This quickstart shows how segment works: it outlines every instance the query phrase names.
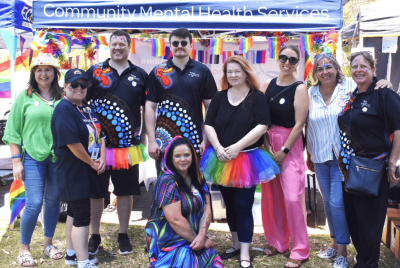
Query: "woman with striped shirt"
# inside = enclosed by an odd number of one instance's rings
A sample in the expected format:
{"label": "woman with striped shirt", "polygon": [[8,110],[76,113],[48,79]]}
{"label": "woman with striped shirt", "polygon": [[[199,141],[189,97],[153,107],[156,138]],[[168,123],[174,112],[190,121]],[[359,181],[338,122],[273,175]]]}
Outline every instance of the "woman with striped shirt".
{"label": "woman with striped shirt", "polygon": [[[317,255],[323,259],[332,259],[337,256],[334,265],[335,268],[348,268],[347,251],[346,247],[350,242],[350,237],[345,214],[342,190],[342,183],[338,164],[338,160],[340,149],[340,142],[338,122],[338,115],[347,103],[350,97],[350,93],[356,88],[355,82],[350,78],[346,78],[343,73],[337,60],[329,53],[323,53],[316,56],[312,74],[314,81],[316,81],[315,85],[308,90],[310,104],[306,130],[307,140],[307,149],[308,153],[307,166],[310,170],[316,172],[319,185],[323,196],[325,211],[328,221],[331,238],[334,240],[332,246]],[[382,80],[377,84],[375,89],[390,86],[390,82]]]}

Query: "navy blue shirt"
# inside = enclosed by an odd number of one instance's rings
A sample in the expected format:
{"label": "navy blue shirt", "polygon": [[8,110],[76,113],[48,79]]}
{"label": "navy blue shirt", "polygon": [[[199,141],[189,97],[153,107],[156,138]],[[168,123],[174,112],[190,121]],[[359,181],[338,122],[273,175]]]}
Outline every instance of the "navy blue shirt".
{"label": "navy blue shirt", "polygon": [[147,85],[148,91],[145,100],[158,103],[158,107],[155,136],[157,143],[163,153],[170,140],[176,136],[182,136],[188,138],[193,145],[197,153],[200,153],[200,145],[203,139],[202,134],[203,115],[202,110],[202,100],[207,99],[211,99],[217,91],[217,87],[214,79],[208,67],[201,63],[190,59],[183,70],[173,65],[172,58],[167,61],[156,66],[150,73]]}
{"label": "navy blue shirt", "polygon": [[140,106],[144,106],[145,102],[145,94],[147,78],[147,73],[141,68],[134,65],[128,60],[129,66],[119,75],[117,71],[109,65],[109,58],[104,62],[91,66],[87,73],[89,81],[92,85],[88,90],[86,98],[90,103],[98,115],[100,121],[106,138],[106,148],[126,148],[130,146],[140,144],[141,123],[141,115]]}
{"label": "navy blue shirt", "polygon": [[[53,137],[53,141],[54,151],[57,158],[55,164],[55,172],[57,180],[60,198],[61,200],[66,201],[78,200],[89,197],[89,172],[93,172],[97,174],[90,166],[75,156],[68,147],[67,144],[81,143],[90,156],[95,145],[92,125],[90,121],[87,106],[79,107],[84,116],[85,114],[86,120],[77,109],[75,105],[63,99],[57,106],[54,111],[51,122],[51,129]],[[98,135],[97,140],[103,136],[98,118],[92,109],[91,114],[97,129]]]}

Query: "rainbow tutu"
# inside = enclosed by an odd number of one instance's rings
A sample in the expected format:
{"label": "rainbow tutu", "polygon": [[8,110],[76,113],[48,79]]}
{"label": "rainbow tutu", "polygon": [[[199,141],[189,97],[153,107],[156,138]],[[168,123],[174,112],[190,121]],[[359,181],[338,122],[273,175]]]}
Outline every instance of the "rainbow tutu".
{"label": "rainbow tutu", "polygon": [[280,173],[280,169],[275,162],[272,156],[265,148],[261,147],[250,150],[240,152],[236,158],[228,162],[222,162],[218,160],[214,149],[212,146],[208,146],[204,152],[200,162],[200,168],[203,175],[208,183],[212,183],[230,187],[243,188],[248,188],[253,187],[261,183],[265,183],[275,178],[275,175]]}
{"label": "rainbow tutu", "polygon": [[129,167],[136,165],[143,161],[144,163],[149,157],[145,150],[146,150],[144,144],[140,144],[124,148],[106,148],[106,165],[107,169],[119,170],[122,169],[129,169]]}

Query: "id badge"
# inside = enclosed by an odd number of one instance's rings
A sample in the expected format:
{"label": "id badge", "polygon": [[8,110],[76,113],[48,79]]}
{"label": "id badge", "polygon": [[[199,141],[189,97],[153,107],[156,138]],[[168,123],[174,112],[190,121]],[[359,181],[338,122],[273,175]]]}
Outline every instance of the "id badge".
{"label": "id badge", "polygon": [[99,159],[98,158],[100,149],[96,147],[95,147],[92,152],[91,157],[93,160]]}

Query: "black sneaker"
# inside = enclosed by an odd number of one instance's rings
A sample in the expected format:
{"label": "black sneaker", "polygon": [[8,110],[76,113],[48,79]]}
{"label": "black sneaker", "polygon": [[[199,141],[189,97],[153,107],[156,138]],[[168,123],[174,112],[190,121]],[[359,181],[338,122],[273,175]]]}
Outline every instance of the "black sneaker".
{"label": "black sneaker", "polygon": [[101,245],[101,236],[98,234],[92,234],[89,240],[88,245],[88,251],[89,255],[93,255],[97,254]]}
{"label": "black sneaker", "polygon": [[124,234],[119,233],[118,235],[119,253],[119,254],[123,255],[130,254],[133,252],[132,246],[131,244],[128,236],[127,233],[122,233]]}
{"label": "black sneaker", "polygon": [[[65,259],[65,264],[70,265],[78,265],[78,263],[77,259],[76,254],[75,254],[71,256],[70,256],[66,254]],[[98,260],[96,257],[92,256],[89,255],[89,262],[93,264],[95,264],[99,261]]]}

